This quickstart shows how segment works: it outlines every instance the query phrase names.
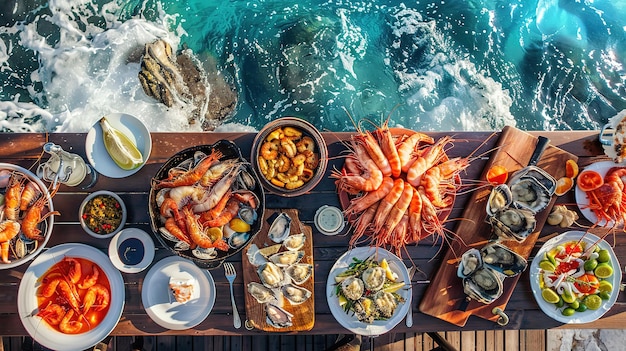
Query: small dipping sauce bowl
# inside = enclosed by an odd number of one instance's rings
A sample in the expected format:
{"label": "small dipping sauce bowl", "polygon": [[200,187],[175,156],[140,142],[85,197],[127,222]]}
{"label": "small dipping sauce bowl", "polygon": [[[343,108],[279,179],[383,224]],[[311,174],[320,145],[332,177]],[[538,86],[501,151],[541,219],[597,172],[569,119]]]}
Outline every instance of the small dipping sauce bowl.
{"label": "small dipping sauce bowl", "polygon": [[340,233],[344,229],[345,225],[345,221],[343,213],[339,208],[332,206],[324,205],[317,210],[315,214],[314,221],[315,226],[322,234],[331,236]]}
{"label": "small dipping sauce bowl", "polygon": [[127,211],[123,200],[116,194],[110,191],[102,190],[88,195],[83,201],[80,207],[79,214],[80,223],[83,229],[91,236],[97,238],[110,238],[119,232],[125,226],[127,215]]}
{"label": "small dipping sauce bowl", "polygon": [[148,267],[153,261],[155,253],[155,247],[151,236],[141,229],[135,228],[126,228],[113,237],[109,245],[109,256],[114,266],[119,270],[126,273],[137,273],[142,271]]}

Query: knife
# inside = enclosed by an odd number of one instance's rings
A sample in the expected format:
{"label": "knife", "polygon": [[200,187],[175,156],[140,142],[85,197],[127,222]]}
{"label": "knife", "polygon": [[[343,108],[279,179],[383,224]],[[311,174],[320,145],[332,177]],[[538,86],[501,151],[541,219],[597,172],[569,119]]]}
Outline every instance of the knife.
{"label": "knife", "polygon": [[408,271],[410,288],[409,289],[409,296],[408,300],[409,306],[409,310],[407,311],[406,320],[406,326],[410,328],[413,324],[413,312],[412,297],[413,293],[412,288],[412,283],[411,281],[416,271],[417,270],[415,265],[412,265],[409,269]]}

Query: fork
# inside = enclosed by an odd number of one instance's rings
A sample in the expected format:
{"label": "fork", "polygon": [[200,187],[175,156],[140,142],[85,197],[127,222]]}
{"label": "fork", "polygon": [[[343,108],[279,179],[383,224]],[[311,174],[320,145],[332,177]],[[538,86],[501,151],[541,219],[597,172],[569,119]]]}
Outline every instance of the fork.
{"label": "fork", "polygon": [[235,302],[233,291],[233,282],[236,277],[236,272],[234,266],[228,262],[224,264],[225,272],[225,276],[229,283],[230,287],[230,291],[231,301],[233,312],[233,317],[234,327],[238,329],[241,327],[241,322],[240,318]]}

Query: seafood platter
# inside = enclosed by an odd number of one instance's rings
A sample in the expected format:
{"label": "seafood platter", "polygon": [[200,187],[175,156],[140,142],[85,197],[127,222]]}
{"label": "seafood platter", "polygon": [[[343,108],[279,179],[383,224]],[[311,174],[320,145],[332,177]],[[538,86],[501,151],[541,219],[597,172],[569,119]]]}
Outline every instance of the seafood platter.
{"label": "seafood platter", "polygon": [[247,319],[246,327],[272,332],[306,331],[312,329],[315,321],[313,240],[311,227],[305,226],[300,222],[297,209],[273,210],[266,210],[261,230],[248,247],[244,250],[242,259]]}
{"label": "seafood platter", "polygon": [[19,286],[17,305],[24,327],[34,340],[45,347],[53,350],[88,349],[102,340],[116,327],[124,308],[125,296],[124,282],[121,274],[111,263],[107,255],[92,246],[82,244],[68,243],[55,246],[44,252],[35,259],[25,272]]}
{"label": "seafood platter", "polygon": [[596,225],[609,228],[623,226],[626,215],[623,210],[624,206],[621,194],[622,178],[626,173],[626,168],[611,161],[600,161],[592,164],[586,167],[580,174],[575,191],[575,196],[577,205],[582,215],[592,223]]}
{"label": "seafood platter", "polygon": [[251,241],[261,228],[265,205],[264,192],[249,163],[244,160],[238,147],[232,141],[220,140],[214,144],[196,146],[180,151],[163,164],[152,180],[149,196],[149,211],[151,227],[161,244],[179,256],[189,259],[202,268],[216,268],[227,258],[237,253]]}
{"label": "seafood platter", "polygon": [[[489,184],[486,178],[489,170],[495,165],[502,166],[510,172],[506,184],[482,187],[472,193],[462,216],[465,220],[459,222],[454,231],[459,238],[448,247],[439,269],[435,272],[419,306],[419,311],[463,327],[471,315],[503,324],[507,321],[502,312],[497,313],[493,311],[504,311],[522,271],[528,268],[527,260],[556,200],[554,195],[555,180],[565,176],[567,160],[577,161],[577,157],[554,146],[548,146],[548,139],[535,137],[514,127],[505,127],[484,169],[480,179]],[[528,145],[537,145],[535,152],[532,156],[528,151]]]}
{"label": "seafood platter", "polygon": [[530,282],[535,299],[544,313],[559,322],[573,324],[593,322],[604,315],[615,303],[619,293],[622,275],[621,267],[611,246],[604,240],[592,234],[581,231],[569,231],[551,239],[544,244],[535,257],[530,267]]}
{"label": "seafood platter", "polygon": [[291,117],[283,117],[267,124],[256,136],[253,142],[250,158],[254,169],[263,187],[270,192],[279,195],[289,197],[302,195],[312,190],[324,176],[328,161],[328,153],[326,144],[320,132],[310,123],[299,118]]}
{"label": "seafood platter", "polygon": [[60,214],[53,209],[52,197],[54,193],[50,193],[45,185],[38,177],[28,170],[16,165],[5,163],[0,163],[0,197],[1,201],[0,240],[0,269],[9,269],[20,265],[35,258],[43,249],[50,238],[54,222],[54,215]]}
{"label": "seafood platter", "polygon": [[409,310],[411,298],[410,279],[408,271],[401,259],[385,249],[372,247],[359,247],[351,250],[342,255],[332,267],[327,281],[326,290],[327,300],[332,313],[336,320],[344,327],[356,334],[370,336],[378,336],[391,330],[404,318]]}

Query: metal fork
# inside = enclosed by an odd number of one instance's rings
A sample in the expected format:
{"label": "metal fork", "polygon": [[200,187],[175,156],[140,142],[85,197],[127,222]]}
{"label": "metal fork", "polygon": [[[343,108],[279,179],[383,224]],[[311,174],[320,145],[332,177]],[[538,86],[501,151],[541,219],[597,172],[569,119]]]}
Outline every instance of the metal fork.
{"label": "metal fork", "polygon": [[233,291],[233,282],[236,277],[236,272],[234,266],[230,263],[226,262],[228,263],[224,263],[225,275],[229,283],[230,287],[230,291],[231,301],[233,312],[233,317],[234,327],[238,329],[241,327],[241,322],[240,318],[235,302]]}

